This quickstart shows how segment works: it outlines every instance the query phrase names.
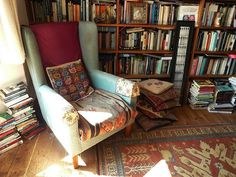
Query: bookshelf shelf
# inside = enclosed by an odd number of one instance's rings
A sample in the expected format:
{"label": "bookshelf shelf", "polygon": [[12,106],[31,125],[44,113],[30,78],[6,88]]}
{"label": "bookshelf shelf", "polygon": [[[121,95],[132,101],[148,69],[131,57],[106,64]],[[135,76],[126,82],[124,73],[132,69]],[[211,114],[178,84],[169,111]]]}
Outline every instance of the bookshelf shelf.
{"label": "bookshelf shelf", "polygon": [[124,53],[137,54],[173,54],[173,51],[161,50],[162,51],[148,50],[119,50],[118,53],[120,54]]}
{"label": "bookshelf shelf", "polygon": [[112,54],[116,54],[117,52],[117,50],[104,49],[100,49],[99,52],[99,53],[106,54],[104,53]]}
{"label": "bookshelf shelf", "polygon": [[165,79],[169,79],[170,77],[170,75],[166,74],[158,74],[146,75],[142,74],[134,75],[127,75],[121,74],[118,76],[123,77],[127,79],[148,79],[152,78]]}
{"label": "bookshelf shelf", "polygon": [[173,30],[177,27],[174,25],[161,25],[147,24],[117,24],[117,26],[122,27],[138,27],[149,28],[153,28],[167,30]]}
{"label": "bookshelf shelf", "polygon": [[100,23],[95,24],[99,27],[116,27],[117,25],[118,24],[114,24]]}
{"label": "bookshelf shelf", "polygon": [[203,55],[203,54],[214,55],[223,55],[232,54],[236,54],[236,51],[194,51],[194,54]]}
{"label": "bookshelf shelf", "polygon": [[215,26],[208,27],[202,26],[198,28],[201,30],[236,30],[236,27],[229,27],[225,26],[221,27],[223,26],[219,27],[213,27]]}
{"label": "bookshelf shelf", "polygon": [[198,79],[198,80],[203,79],[208,79],[211,78],[209,79],[214,78],[228,78],[234,76],[235,78],[236,75],[205,75],[203,76],[190,76],[190,78],[191,80]]}

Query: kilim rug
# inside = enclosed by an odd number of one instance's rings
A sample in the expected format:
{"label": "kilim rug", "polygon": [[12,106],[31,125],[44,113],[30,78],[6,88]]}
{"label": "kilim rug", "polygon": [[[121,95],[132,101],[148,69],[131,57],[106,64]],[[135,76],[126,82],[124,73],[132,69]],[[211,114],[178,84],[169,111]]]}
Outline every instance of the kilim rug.
{"label": "kilim rug", "polygon": [[178,127],[167,127],[146,132],[139,128],[135,128],[130,137],[124,137],[124,133],[121,132],[98,144],[98,171],[100,175],[111,176],[128,176],[132,177],[147,176],[167,177],[165,176],[182,177],[236,177],[236,125],[222,124],[220,125],[197,126],[193,127],[186,126]]}

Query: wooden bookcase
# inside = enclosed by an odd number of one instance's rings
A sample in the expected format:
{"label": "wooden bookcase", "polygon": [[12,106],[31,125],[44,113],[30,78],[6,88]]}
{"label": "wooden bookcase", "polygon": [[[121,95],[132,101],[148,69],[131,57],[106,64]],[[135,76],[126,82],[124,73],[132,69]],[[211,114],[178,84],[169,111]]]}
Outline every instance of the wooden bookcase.
{"label": "wooden bookcase", "polygon": [[[111,34],[113,38],[115,35],[115,44],[112,45],[115,47],[100,47],[99,51],[100,55],[108,56],[109,55],[113,56],[114,62],[113,70],[113,74],[126,78],[131,79],[139,79],[158,78],[168,80],[170,80],[170,73],[172,70],[170,67],[172,61],[168,61],[168,73],[156,73],[153,71],[148,74],[143,68],[144,72],[132,73],[133,72],[125,73],[121,72],[121,68],[122,60],[122,55],[130,55],[130,59],[128,56],[127,62],[133,57],[138,56],[142,57],[145,61],[153,59],[153,56],[173,56],[173,47],[169,43],[169,48],[164,50],[160,48],[159,50],[151,49],[145,49],[145,50],[138,48],[134,49],[126,48],[122,48],[120,44],[121,44],[121,31],[125,31],[127,29],[137,28],[141,28],[145,31],[154,31],[156,34],[159,30],[168,35],[169,30],[173,32],[167,37],[171,38],[173,34],[176,27],[174,23],[170,25],[168,24],[150,24],[147,19],[142,19],[140,22],[132,17],[133,18],[130,22],[126,22],[121,19],[124,13],[123,9],[125,8],[126,2],[134,12],[135,8],[143,10],[144,8],[146,11],[146,18],[149,12],[147,8],[149,7],[148,3],[142,0],[126,0],[124,1],[120,0],[107,2],[105,1],[93,1],[81,0],[79,1],[71,1],[74,2],[79,2],[80,6],[82,6],[83,2],[89,2],[91,7],[94,3],[96,7],[94,10],[100,9],[104,8],[101,6],[115,6],[116,13],[115,20],[105,19],[103,22],[100,18],[90,19],[95,17],[91,13],[94,9],[90,9],[90,16],[89,20],[94,20],[97,24],[99,33],[99,29],[110,29],[114,30],[114,34]],[[30,0],[26,0],[26,4],[28,11],[28,15],[30,23],[37,23],[41,22],[33,19],[44,19],[42,22],[48,21],[48,17],[39,17],[32,11],[32,7],[34,7],[34,1]],[[106,72],[111,72],[110,63]],[[86,17],[81,17],[84,15],[80,15],[80,19],[86,20]],[[172,39],[167,42],[172,43]],[[149,57],[150,58],[145,59],[144,56]],[[70,1],[65,0],[66,4]],[[66,10],[68,14],[68,5]],[[68,16],[66,20],[70,20]],[[108,39],[112,38],[108,35]],[[103,33],[100,35],[104,37]],[[85,10],[82,7],[81,10]],[[104,59],[104,56],[100,57]],[[107,42],[106,40],[104,46]],[[99,40],[99,34],[98,38]]]}
{"label": "wooden bookcase", "polygon": [[[216,1],[204,0],[200,0],[199,7],[199,19],[196,27],[195,28],[194,36],[193,45],[190,63],[189,66],[189,70],[187,76],[188,83],[186,83],[186,87],[188,91],[191,85],[193,79],[194,80],[209,79],[228,78],[232,76],[236,76],[236,72],[232,75],[227,74],[223,73],[219,74],[215,73],[216,74],[208,73],[204,73],[201,75],[191,75],[194,60],[197,56],[210,55],[215,56],[219,55],[228,57],[226,56],[229,54],[236,54],[236,50],[210,50],[198,50],[197,47],[200,34],[203,31],[209,31],[209,32],[213,31],[217,31],[221,32],[224,31],[228,32],[232,32],[236,30],[236,26],[232,27],[234,22],[232,20],[232,24],[228,25],[227,26],[223,24],[215,25],[214,22],[210,23],[207,26],[207,23],[203,24],[203,20],[206,10],[207,4],[218,4],[218,9],[219,11],[221,5],[222,7],[226,6],[230,6],[236,5],[236,1],[232,0],[221,1],[215,0]],[[189,92],[185,92],[184,99],[184,103],[187,103],[187,100]],[[235,16],[236,11],[236,7],[234,6],[234,16]],[[234,20],[236,17],[234,17],[233,16]],[[208,66],[206,65],[206,67],[210,67]],[[236,35],[235,31],[234,34]]]}
{"label": "wooden bookcase", "polygon": [[[71,5],[80,5],[80,12],[87,9],[86,3],[93,7],[85,14],[80,13],[76,20],[94,20],[97,24],[100,35],[98,34],[100,48],[99,49],[100,57],[104,66],[100,66],[106,71],[129,79],[142,79],[157,78],[171,81],[175,71],[173,64],[174,62],[172,58],[169,68],[169,72],[153,72],[142,70],[142,72],[130,72],[121,68],[128,66],[132,59],[127,58],[137,56],[144,57],[148,56],[153,60],[152,56],[166,57],[173,56],[175,52],[173,51],[174,47],[176,24],[176,20],[160,23],[157,21],[150,19],[150,1],[140,0],[110,0],[109,2],[104,0],[97,1],[81,0],[73,0],[69,7],[65,8],[64,9],[60,18],[61,21],[70,21],[69,12]],[[202,19],[204,16],[204,9],[207,3],[236,4],[235,0],[227,0],[223,1],[217,0],[183,0],[177,3],[184,3],[188,5],[196,4],[199,6],[198,9],[197,21],[194,28],[194,32],[192,38],[192,49],[190,52],[190,57],[187,61],[188,61],[185,77],[186,82],[184,84],[185,91],[182,97],[183,103],[187,103],[188,94],[189,88],[193,79],[205,79],[224,78],[228,78],[230,75],[218,74],[190,75],[194,58],[198,55],[226,55],[230,53],[227,51],[203,51],[197,50],[198,38],[201,31],[229,31],[234,32],[236,28],[231,25],[224,26],[218,26],[210,25],[206,26],[202,25]],[[134,28],[138,28],[150,32],[158,33],[158,31],[173,31],[168,37],[171,38],[169,48],[164,50],[160,48],[158,50],[152,47],[143,49],[142,47],[127,47],[121,46],[123,33],[127,33],[127,29],[131,29]],[[49,20],[49,17],[37,17],[32,10],[34,0],[25,0],[28,13],[29,20],[31,24],[35,22],[36,17],[40,19],[44,19],[44,22]],[[171,12],[172,9],[176,13],[176,8],[180,5],[172,0],[164,0],[159,2],[161,2],[163,6],[170,6],[169,12],[166,18],[170,15],[172,19]],[[107,5],[111,8],[104,11],[107,13],[116,12],[109,17],[101,13]],[[143,14],[143,11],[146,11],[146,16],[141,15],[141,17],[134,15],[140,10]],[[71,1],[65,0],[53,0],[53,2],[62,2],[66,4]],[[127,11],[125,16],[125,10],[127,7],[127,3],[131,11]],[[230,51],[231,54],[236,54],[236,51]],[[106,58],[110,58],[107,60],[109,64],[106,65]],[[150,59],[143,58],[144,62]],[[50,2],[50,0],[41,0],[46,2]],[[107,44],[107,41],[114,41],[111,43]],[[110,35],[103,34],[107,31]],[[100,40],[106,38],[104,42]],[[95,13],[97,15],[90,15]],[[127,38],[129,35],[125,34]],[[107,29],[113,29],[110,31]],[[153,63],[156,64],[157,61]]]}

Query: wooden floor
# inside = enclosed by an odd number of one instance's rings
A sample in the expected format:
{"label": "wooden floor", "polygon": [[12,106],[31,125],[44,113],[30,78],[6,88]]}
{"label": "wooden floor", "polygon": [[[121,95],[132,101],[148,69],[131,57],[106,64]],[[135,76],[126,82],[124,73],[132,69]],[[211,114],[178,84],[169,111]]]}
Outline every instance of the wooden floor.
{"label": "wooden floor", "polygon": [[[60,177],[79,176],[91,176],[96,175],[97,171],[96,154],[96,146],[88,150],[82,154],[82,161],[86,166],[80,168],[76,170],[73,169],[71,162],[71,158],[67,156],[67,154],[60,144],[53,135],[46,130],[39,135],[35,138],[30,141],[25,142],[21,145],[11,150],[0,156],[0,177],[12,177],[25,176],[29,177],[34,176]],[[209,113],[205,110],[192,110],[188,106],[180,107],[172,111],[177,116],[178,120],[171,126],[182,125],[211,124],[218,123],[236,123],[236,113],[232,114],[215,114]]]}

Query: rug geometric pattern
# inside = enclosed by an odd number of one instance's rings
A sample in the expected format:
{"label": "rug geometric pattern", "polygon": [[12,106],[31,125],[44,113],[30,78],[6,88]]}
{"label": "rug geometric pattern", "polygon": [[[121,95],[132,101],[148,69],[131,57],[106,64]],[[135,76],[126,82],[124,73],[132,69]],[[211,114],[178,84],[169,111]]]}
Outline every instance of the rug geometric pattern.
{"label": "rug geometric pattern", "polygon": [[98,144],[98,162],[99,160],[98,170],[100,175],[113,176],[125,176],[136,177],[143,176],[151,170],[163,159],[167,163],[170,175],[174,177],[180,177],[178,176],[189,177],[201,176],[208,177],[236,177],[236,125],[224,124],[219,125],[213,125],[189,127],[188,126],[174,127],[168,127],[154,130],[149,132],[145,132],[138,128],[135,129],[130,137],[124,137],[123,133],[121,132]]}

